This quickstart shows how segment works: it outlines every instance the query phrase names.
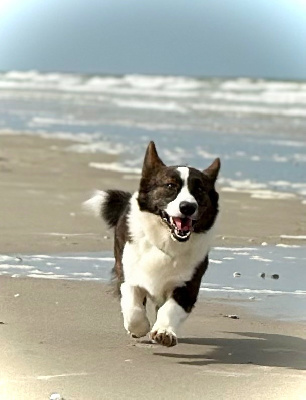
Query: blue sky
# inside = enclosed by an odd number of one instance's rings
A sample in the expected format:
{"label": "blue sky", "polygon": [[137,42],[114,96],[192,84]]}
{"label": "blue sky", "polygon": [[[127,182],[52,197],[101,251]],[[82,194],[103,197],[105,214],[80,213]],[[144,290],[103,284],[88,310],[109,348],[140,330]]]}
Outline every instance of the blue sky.
{"label": "blue sky", "polygon": [[306,0],[122,0],[0,0],[0,70],[29,70],[120,74],[131,73],[206,76],[233,76],[262,77],[278,79],[306,79]]}

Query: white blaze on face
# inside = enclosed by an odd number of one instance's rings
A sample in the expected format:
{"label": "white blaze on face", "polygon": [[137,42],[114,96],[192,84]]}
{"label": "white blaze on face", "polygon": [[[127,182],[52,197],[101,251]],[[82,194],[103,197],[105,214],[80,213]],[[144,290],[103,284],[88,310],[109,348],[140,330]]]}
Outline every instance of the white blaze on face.
{"label": "white blaze on face", "polygon": [[[189,168],[187,167],[178,167],[177,169],[180,174],[182,181],[182,187],[176,198],[171,202],[170,202],[165,210],[169,216],[174,217],[179,217],[183,218],[184,216],[180,211],[180,203],[185,201],[186,202],[197,204],[197,200],[193,197],[189,191],[188,186]],[[195,218],[197,217],[197,211],[195,211],[195,213],[190,217]]]}

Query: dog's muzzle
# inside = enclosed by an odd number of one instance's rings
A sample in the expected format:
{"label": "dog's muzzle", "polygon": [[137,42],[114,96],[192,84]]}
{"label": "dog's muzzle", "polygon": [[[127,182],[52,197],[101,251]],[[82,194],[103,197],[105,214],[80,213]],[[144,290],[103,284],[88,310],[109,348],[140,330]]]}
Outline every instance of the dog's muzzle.
{"label": "dog's muzzle", "polygon": [[168,215],[165,211],[162,211],[161,216],[162,219],[167,225],[170,229],[171,235],[173,239],[179,241],[179,242],[183,242],[187,241],[190,237],[191,233],[193,230],[193,224],[195,221],[189,217],[172,217]]}

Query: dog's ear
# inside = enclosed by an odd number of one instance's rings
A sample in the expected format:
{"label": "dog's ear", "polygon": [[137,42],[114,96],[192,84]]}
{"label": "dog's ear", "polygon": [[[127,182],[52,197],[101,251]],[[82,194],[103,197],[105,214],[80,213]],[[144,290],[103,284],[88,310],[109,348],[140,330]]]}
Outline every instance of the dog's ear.
{"label": "dog's ear", "polygon": [[215,182],[218,176],[219,171],[221,166],[220,158],[216,158],[210,166],[203,171],[204,175],[205,175],[214,182]]}
{"label": "dog's ear", "polygon": [[148,146],[146,152],[144,159],[142,173],[143,177],[144,176],[151,170],[155,170],[165,165],[159,157],[154,143],[155,142],[151,141]]}

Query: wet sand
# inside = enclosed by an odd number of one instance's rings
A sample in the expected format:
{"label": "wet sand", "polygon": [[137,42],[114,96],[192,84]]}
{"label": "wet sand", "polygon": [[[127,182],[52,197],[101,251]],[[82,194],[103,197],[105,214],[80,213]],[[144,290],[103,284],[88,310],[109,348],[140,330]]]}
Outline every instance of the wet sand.
{"label": "wet sand", "polygon": [[[258,399],[293,400],[302,399],[306,392],[306,342],[305,325],[282,322],[253,317],[230,302],[223,303],[210,300],[201,301],[183,327],[179,344],[171,349],[151,344],[146,339],[136,340],[129,338],[124,331],[118,302],[109,291],[108,287],[98,283],[33,279],[29,278],[11,278],[1,276],[0,280],[1,292],[1,319],[0,398],[4,400],[35,400],[48,399],[51,393],[59,393],[65,400],[134,399],[234,399]],[[224,317],[229,314],[238,314],[240,318],[236,320]]]}
{"label": "wet sand", "polygon": [[[101,222],[82,211],[81,203],[90,197],[95,189],[117,188],[133,191],[137,189],[138,177],[89,167],[89,162],[107,162],[116,161],[116,157],[104,154],[79,154],[66,151],[74,142],[62,140],[45,139],[31,136],[0,135],[0,180],[1,194],[0,199],[1,221],[0,253],[46,253],[72,251],[96,251],[112,249],[112,235]],[[221,209],[215,245],[245,245],[266,243],[271,244],[283,243],[294,244],[302,244],[300,240],[282,239],[281,235],[299,236],[306,232],[306,215],[305,208],[300,199],[280,200],[266,200],[250,198],[250,194],[221,192]]]}
{"label": "wet sand", "polygon": [[[110,292],[110,288],[102,283],[53,280],[0,276],[1,299],[0,314],[0,400],[35,400],[48,399],[53,392],[59,393],[65,400],[134,399],[187,399],[260,399],[291,400],[302,399],[306,392],[306,342],[305,325],[298,321],[285,322],[254,315],[229,299],[219,300],[202,296],[190,318],[183,327],[179,345],[170,349],[150,344],[146,339],[134,341],[127,336],[123,329],[118,300]],[[113,172],[93,169],[88,166],[89,162],[116,161],[116,157],[102,154],[75,154],[66,150],[73,142],[45,139],[29,136],[0,136],[0,201],[1,219],[0,254],[35,254],[112,250],[111,234],[101,222],[86,214],[79,205],[90,196],[93,189],[117,188],[135,190],[137,186],[137,179]],[[299,199],[287,200],[265,200],[253,199],[247,194],[221,192],[221,215],[215,244],[221,246],[288,243],[303,244],[302,240],[282,239],[281,235],[302,235],[306,226],[305,206]],[[224,316],[237,313],[240,318],[235,320]]]}

